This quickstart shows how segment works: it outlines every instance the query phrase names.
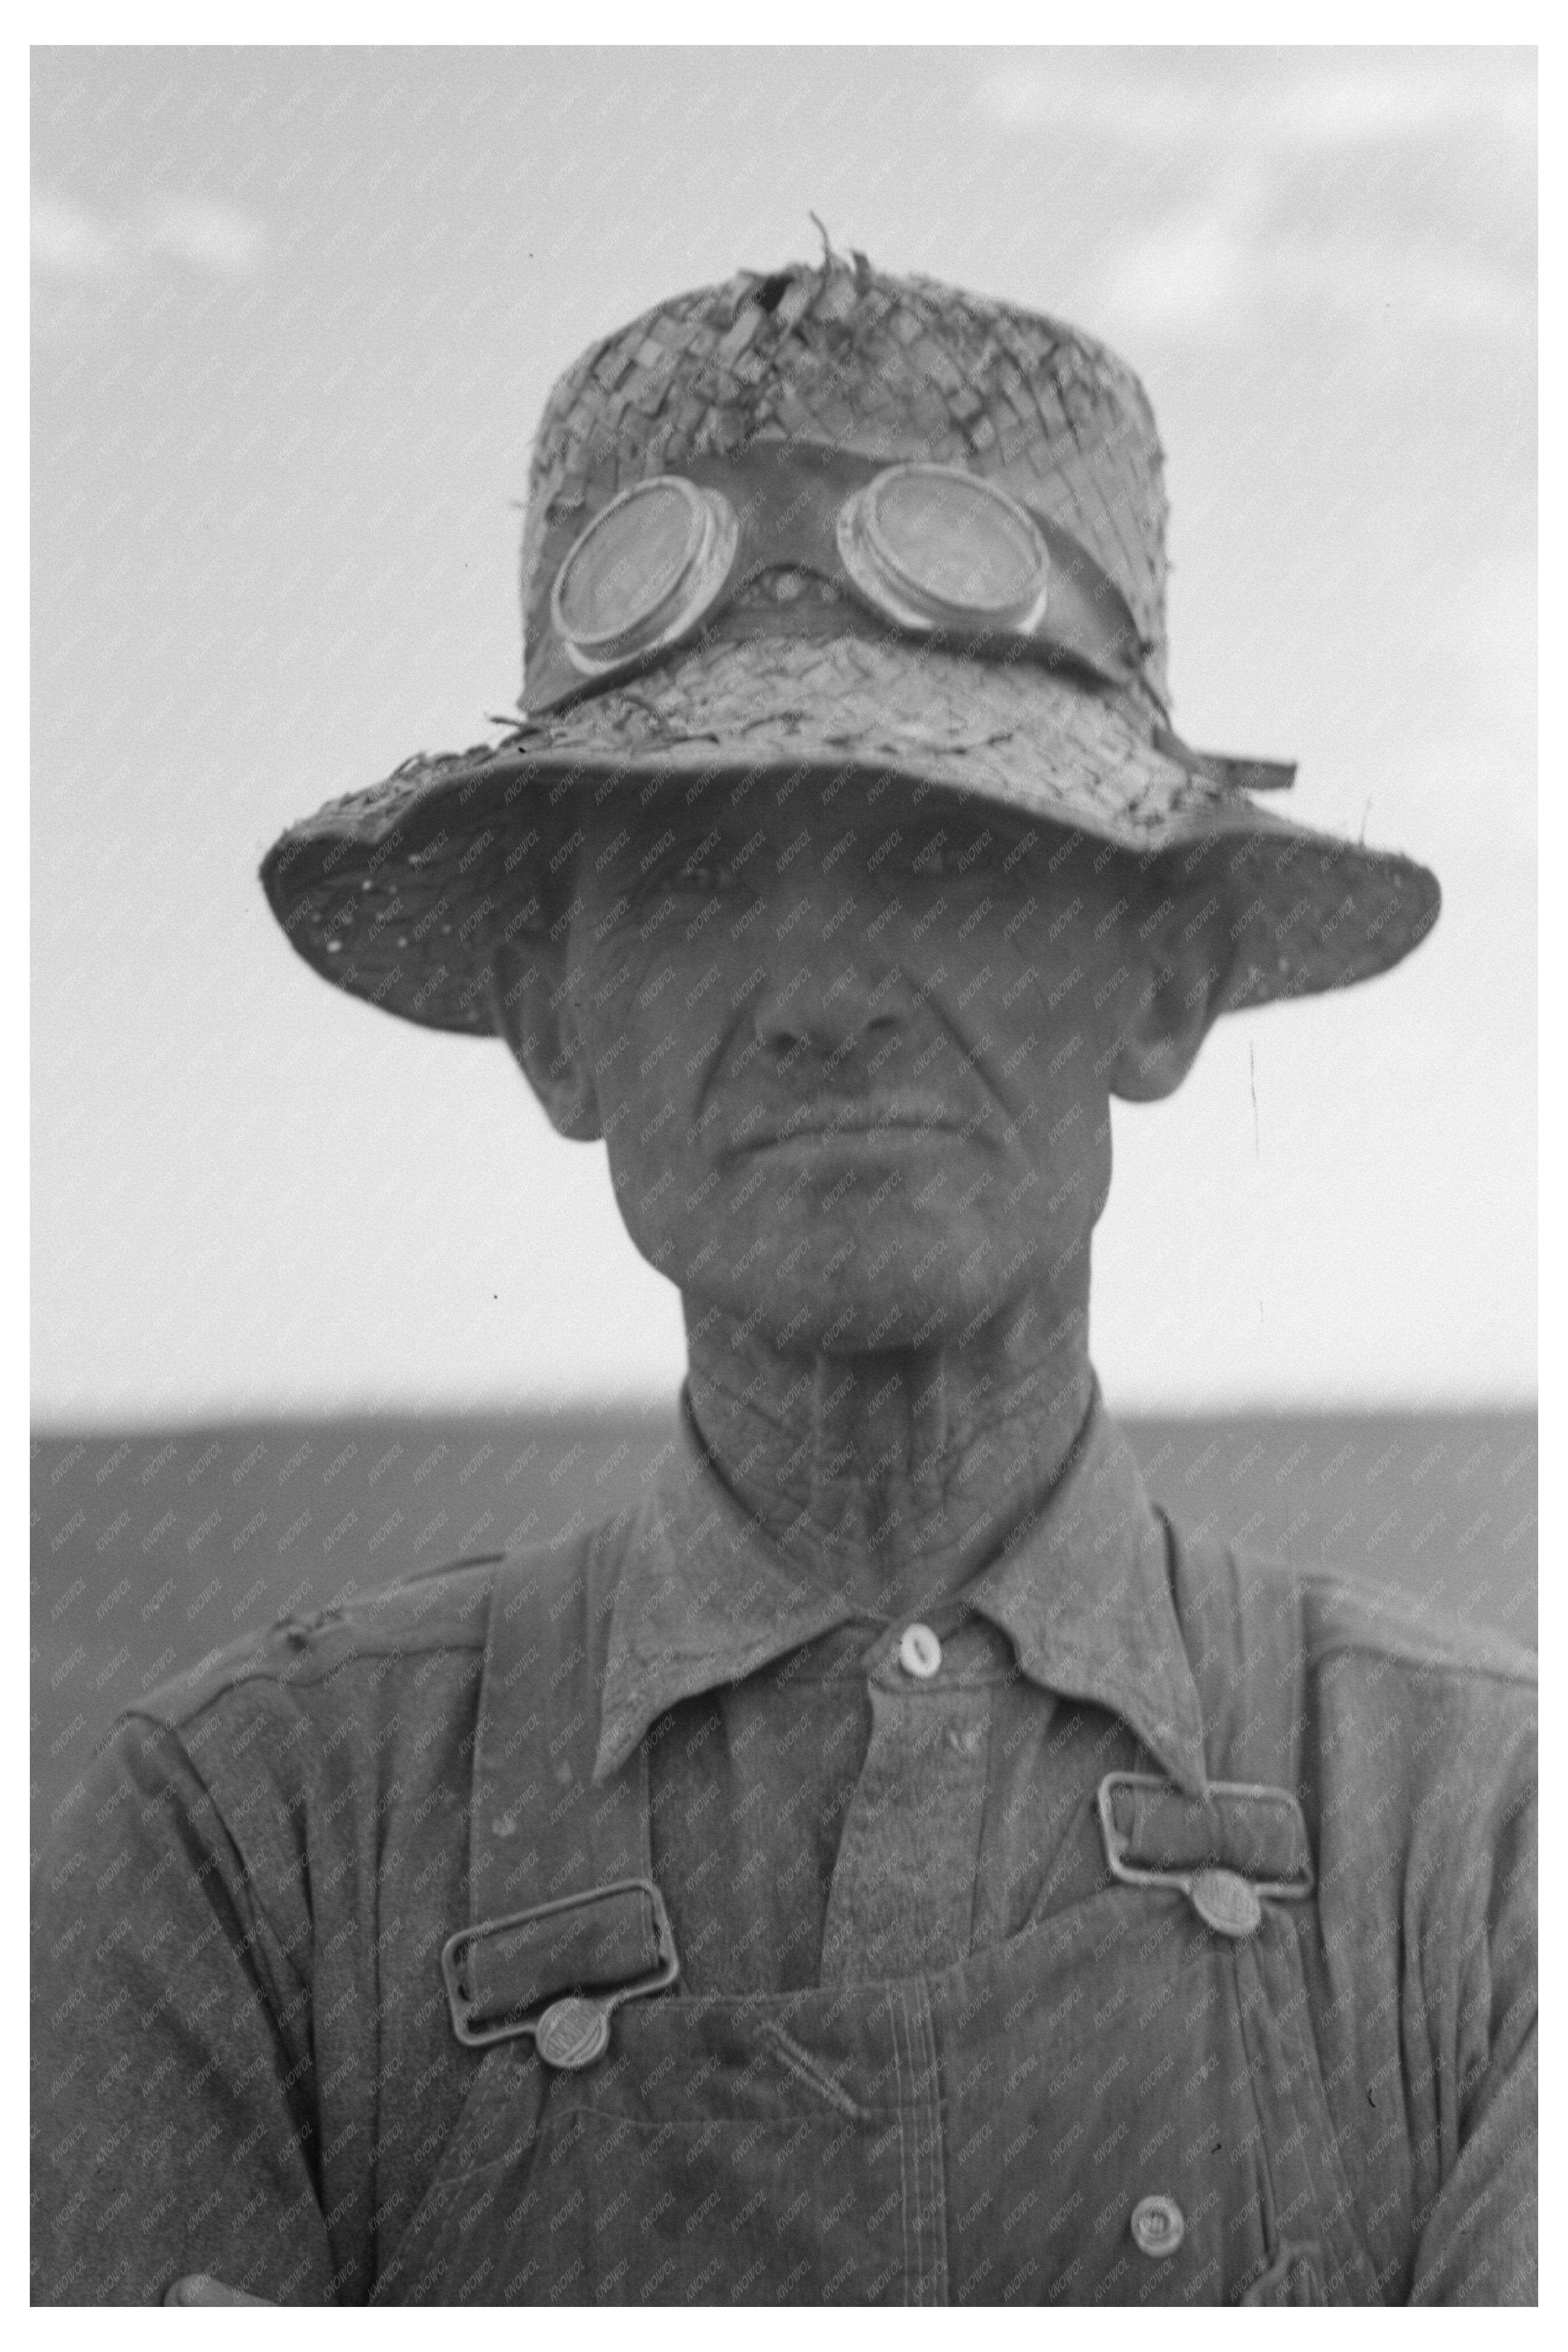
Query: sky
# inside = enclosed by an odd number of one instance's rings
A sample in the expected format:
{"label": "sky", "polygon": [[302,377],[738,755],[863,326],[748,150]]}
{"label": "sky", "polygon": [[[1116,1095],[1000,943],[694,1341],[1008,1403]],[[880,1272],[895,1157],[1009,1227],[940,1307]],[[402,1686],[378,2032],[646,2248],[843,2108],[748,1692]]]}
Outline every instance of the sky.
{"label": "sky", "polygon": [[1134,1410],[1521,1403],[1535,1392],[1535,79],[1523,49],[37,50],[34,51],[33,978],[34,1396],[41,1426],[142,1424],[254,1412],[521,1406],[563,1394],[668,1397],[684,1363],[678,1296],[624,1236],[599,1148],[556,1139],[500,1045],[436,1035],[339,995],[292,955],[254,878],[269,841],[325,798],[376,782],[410,753],[487,740],[521,683],[515,565],[531,436],[548,386],[584,344],[672,290],[816,254],[816,211],[841,248],[1069,317],[1122,351],[1149,386],[1168,457],[1174,720],[1191,742],[1299,761],[1296,815],[1421,857],[1442,879],[1446,908],[1434,935],[1397,971],[1348,993],[1229,1016],[1171,1103],[1114,1108],[1114,1191],[1096,1239],[1091,1349],[1112,1406]]}

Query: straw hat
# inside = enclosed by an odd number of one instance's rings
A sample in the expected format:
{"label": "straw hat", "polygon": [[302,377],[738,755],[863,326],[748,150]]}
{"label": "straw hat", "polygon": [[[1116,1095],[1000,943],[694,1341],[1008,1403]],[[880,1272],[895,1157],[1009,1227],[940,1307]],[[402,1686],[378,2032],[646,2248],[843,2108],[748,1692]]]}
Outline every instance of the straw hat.
{"label": "straw hat", "polygon": [[676,296],[589,349],[552,391],[535,444],[523,545],[524,719],[496,745],[409,760],[384,782],[331,803],[275,843],[260,871],[269,902],[300,954],[337,986],[429,1027],[489,1034],[488,962],[496,939],[549,927],[579,794],[639,786],[650,777],[858,772],[971,795],[1159,864],[1158,887],[1221,898],[1234,944],[1224,1009],[1354,983],[1397,963],[1436,919],[1438,883],[1414,861],[1300,826],[1250,796],[1291,782],[1291,767],[1194,752],[1171,731],[1164,603],[1166,507],[1153,417],[1139,380],[1104,346],[1064,323],[921,278],[896,278],[826,251],[823,259]]}

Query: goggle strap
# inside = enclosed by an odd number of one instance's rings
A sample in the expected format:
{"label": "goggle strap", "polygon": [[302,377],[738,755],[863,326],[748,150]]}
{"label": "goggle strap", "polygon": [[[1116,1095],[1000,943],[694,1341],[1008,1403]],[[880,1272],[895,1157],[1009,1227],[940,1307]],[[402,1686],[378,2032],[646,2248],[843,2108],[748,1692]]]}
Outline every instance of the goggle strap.
{"label": "goggle strap", "polygon": [[1251,759],[1245,756],[1211,753],[1194,750],[1167,728],[1156,726],[1152,736],[1152,748],[1190,772],[1226,791],[1247,792],[1289,790],[1294,785],[1298,763]]}

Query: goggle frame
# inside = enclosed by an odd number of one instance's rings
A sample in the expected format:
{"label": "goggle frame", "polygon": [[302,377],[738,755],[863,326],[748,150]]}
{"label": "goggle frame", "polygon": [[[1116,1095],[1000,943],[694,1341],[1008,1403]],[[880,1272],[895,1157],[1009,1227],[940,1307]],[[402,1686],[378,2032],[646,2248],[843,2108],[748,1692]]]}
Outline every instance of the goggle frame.
{"label": "goggle frame", "polygon": [[[847,594],[870,617],[904,634],[1005,659],[1025,652],[1077,665],[1105,683],[1127,687],[1140,677],[1146,648],[1122,595],[1090,555],[1057,523],[1035,513],[1005,488],[962,467],[916,461],[884,462],[845,452],[763,445],[734,459],[696,457],[683,470],[652,474],[622,490],[576,531],[556,565],[547,603],[547,643],[530,648],[527,708],[536,713],[672,650],[712,626],[754,572],[776,565],[816,574]],[[884,521],[882,504],[910,483],[989,508],[1026,572],[1024,593],[1005,599],[958,599],[921,577]],[[585,629],[571,612],[572,586],[598,545],[604,559],[627,561],[626,525],[640,505],[666,505],[672,490],[688,509],[687,547],[673,578],[656,577],[641,604],[633,600],[613,628]]]}
{"label": "goggle frame", "polygon": [[[740,535],[739,517],[721,491],[702,488],[681,475],[669,474],[646,478],[617,495],[584,528],[558,569],[550,593],[551,625],[574,664],[586,678],[603,678],[652,654],[670,649],[693,629],[722,593],[732,570]],[[668,582],[651,587],[642,605],[614,628],[594,632],[573,626],[566,609],[574,570],[586,561],[596,541],[605,546],[650,497],[664,499],[674,491],[688,509],[687,542],[679,569]]]}

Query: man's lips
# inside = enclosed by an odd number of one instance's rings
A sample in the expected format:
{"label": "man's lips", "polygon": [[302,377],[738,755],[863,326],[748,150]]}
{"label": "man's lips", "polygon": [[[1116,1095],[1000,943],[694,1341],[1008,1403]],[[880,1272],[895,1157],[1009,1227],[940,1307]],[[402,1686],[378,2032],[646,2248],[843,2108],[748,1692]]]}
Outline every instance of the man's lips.
{"label": "man's lips", "polygon": [[737,1148],[743,1152],[803,1141],[821,1145],[843,1139],[860,1140],[923,1139],[940,1132],[958,1132],[959,1122],[944,1105],[900,1105],[848,1108],[825,1116],[816,1108],[793,1115],[781,1123],[747,1137]]}

